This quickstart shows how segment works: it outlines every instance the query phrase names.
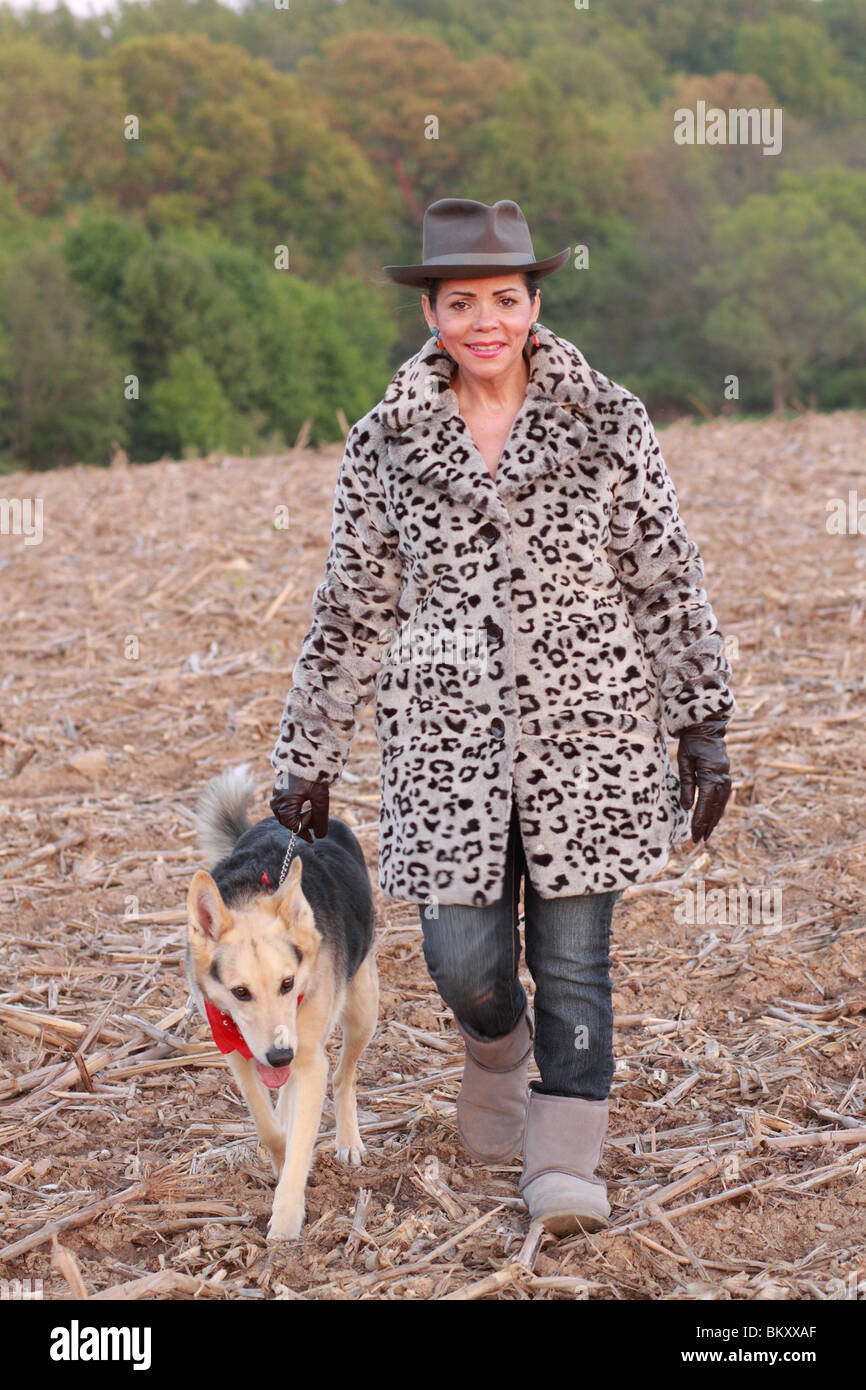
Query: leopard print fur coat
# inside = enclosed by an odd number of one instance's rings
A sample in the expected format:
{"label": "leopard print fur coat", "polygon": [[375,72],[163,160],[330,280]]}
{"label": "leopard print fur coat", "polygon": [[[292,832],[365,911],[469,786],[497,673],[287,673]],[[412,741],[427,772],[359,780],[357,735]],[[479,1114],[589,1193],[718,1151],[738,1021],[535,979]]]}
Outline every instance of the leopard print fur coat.
{"label": "leopard print fur coat", "polygon": [[395,373],[381,401],[350,430],[338,476],[325,577],[313,595],[313,620],[297,658],[271,761],[279,787],[288,773],[333,785],[347,761],[357,718],[373,695],[381,764],[379,885],[396,900],[488,906],[502,897],[511,803],[515,797],[530,879],[543,899],[604,892],[646,880],[663,867],[673,846],[691,833],[664,738],[710,716],[730,717],[735,708],[723,638],[705,591],[703,562],[679,515],[677,495],[643,402],[592,367],[574,345],[543,327],[525,350],[531,371],[525,396],[493,479],[460,413],[450,381],[455,361],[431,339]]}

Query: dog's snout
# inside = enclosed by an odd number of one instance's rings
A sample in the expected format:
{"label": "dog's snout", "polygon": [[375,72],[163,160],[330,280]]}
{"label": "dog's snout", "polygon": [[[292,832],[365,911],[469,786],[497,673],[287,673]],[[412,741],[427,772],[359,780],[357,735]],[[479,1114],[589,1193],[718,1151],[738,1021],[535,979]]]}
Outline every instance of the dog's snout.
{"label": "dog's snout", "polygon": [[268,1065],[274,1068],[281,1068],[290,1065],[294,1057],[294,1049],[290,1047],[288,1048],[274,1048],[268,1051],[266,1055]]}

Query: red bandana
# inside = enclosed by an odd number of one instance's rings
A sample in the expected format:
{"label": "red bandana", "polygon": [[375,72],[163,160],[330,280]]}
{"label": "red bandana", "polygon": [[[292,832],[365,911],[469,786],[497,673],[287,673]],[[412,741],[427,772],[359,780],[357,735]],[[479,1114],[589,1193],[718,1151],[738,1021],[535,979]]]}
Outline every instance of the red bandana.
{"label": "red bandana", "polygon": [[245,1059],[252,1059],[252,1054],[230,1014],[217,1010],[208,999],[204,999],[205,1009],[215,1043],[220,1052],[225,1054],[238,1050]]}
{"label": "red bandana", "polygon": [[[204,1001],[206,1014],[210,1025],[215,1044],[222,1055],[237,1051],[246,1059],[252,1059],[253,1055],[231,1015],[218,1010],[206,997]],[[302,992],[297,998],[298,1007],[304,996]]]}

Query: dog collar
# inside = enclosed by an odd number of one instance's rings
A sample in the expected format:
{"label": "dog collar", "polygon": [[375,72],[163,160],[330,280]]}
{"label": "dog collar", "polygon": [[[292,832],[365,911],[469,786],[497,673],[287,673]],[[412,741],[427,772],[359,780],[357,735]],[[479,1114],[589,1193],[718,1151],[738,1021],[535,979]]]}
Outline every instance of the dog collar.
{"label": "dog collar", "polygon": [[[248,1061],[254,1056],[230,1014],[219,1010],[206,998],[204,998],[205,1010],[215,1044],[222,1055],[237,1051]],[[298,1008],[304,996],[302,992],[297,999]]]}

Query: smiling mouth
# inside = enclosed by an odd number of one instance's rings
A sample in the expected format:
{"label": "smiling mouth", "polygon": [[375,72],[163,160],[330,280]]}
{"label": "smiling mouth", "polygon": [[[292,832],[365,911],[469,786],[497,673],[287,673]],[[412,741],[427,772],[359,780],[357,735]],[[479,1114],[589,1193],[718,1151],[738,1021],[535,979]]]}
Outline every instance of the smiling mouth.
{"label": "smiling mouth", "polygon": [[489,343],[466,344],[467,348],[478,356],[494,356],[504,348],[505,344],[501,342]]}

